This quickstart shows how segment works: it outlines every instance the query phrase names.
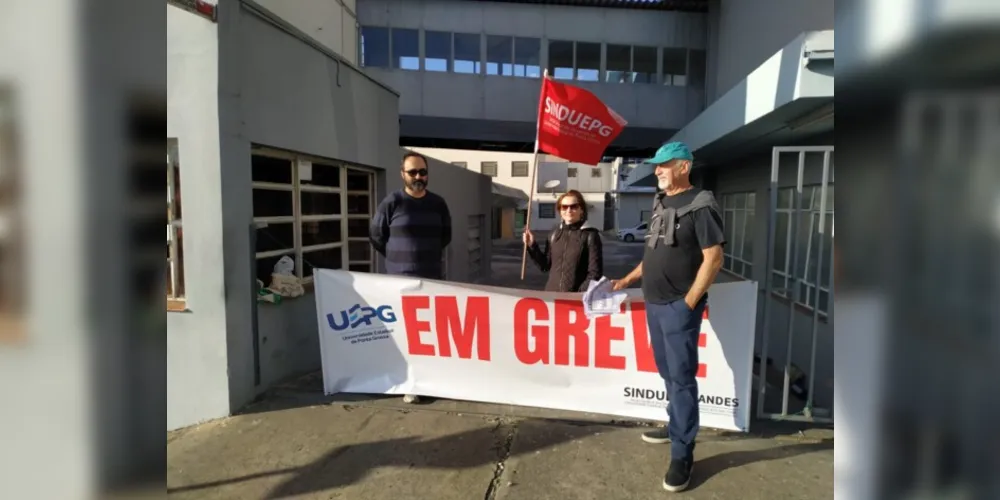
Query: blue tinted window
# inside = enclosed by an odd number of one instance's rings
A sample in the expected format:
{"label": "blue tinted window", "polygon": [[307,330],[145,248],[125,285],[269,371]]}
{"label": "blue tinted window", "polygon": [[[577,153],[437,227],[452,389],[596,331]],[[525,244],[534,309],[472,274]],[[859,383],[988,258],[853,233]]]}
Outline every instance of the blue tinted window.
{"label": "blue tinted window", "polygon": [[662,81],[664,85],[677,86],[687,86],[687,50],[683,48],[664,48],[662,55]]}
{"label": "blue tinted window", "polygon": [[569,41],[549,41],[549,59],[548,64],[550,76],[556,79],[573,80],[573,42]]}
{"label": "blue tinted window", "polygon": [[428,71],[436,71],[445,72],[449,71],[451,56],[451,47],[452,41],[450,32],[429,31],[425,31],[424,35],[425,39],[425,54],[424,69]]}
{"label": "blue tinted window", "polygon": [[576,49],[575,63],[576,71],[576,79],[582,81],[600,81],[601,48],[601,44],[597,43],[588,43],[576,42]]}
{"label": "blue tinted window", "polygon": [[627,45],[618,45],[608,44],[605,49],[606,53],[606,77],[605,81],[612,83],[631,83],[634,78],[632,71],[632,47]]}
{"label": "blue tinted window", "polygon": [[633,70],[636,83],[657,83],[657,49],[653,47],[634,46],[633,49]]}
{"label": "blue tinted window", "polygon": [[454,33],[454,71],[457,73],[470,73],[477,74],[481,73],[481,36],[478,34],[470,34]]}
{"label": "blue tinted window", "polygon": [[391,36],[391,42],[393,63],[393,67],[398,69],[413,70],[419,70],[419,34],[417,30],[392,28]]}
{"label": "blue tinted window", "polygon": [[517,37],[514,41],[514,65],[513,70],[514,76],[522,77],[537,78],[541,77],[540,58],[540,40],[536,38],[527,38]]}
{"label": "blue tinted window", "polygon": [[389,32],[387,28],[380,27],[362,26],[361,54],[362,66],[369,67],[389,67]]}
{"label": "blue tinted window", "polygon": [[513,38],[509,36],[501,36],[487,35],[487,57],[486,72],[490,75],[494,75],[513,76]]}

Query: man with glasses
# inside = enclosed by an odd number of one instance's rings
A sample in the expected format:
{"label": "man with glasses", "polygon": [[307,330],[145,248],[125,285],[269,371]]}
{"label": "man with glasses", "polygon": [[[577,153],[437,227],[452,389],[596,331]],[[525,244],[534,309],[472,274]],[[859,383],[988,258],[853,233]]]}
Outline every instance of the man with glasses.
{"label": "man with glasses", "polygon": [[689,179],[694,157],[685,143],[672,142],[663,145],[646,163],[654,165],[660,191],[656,194],[641,263],[623,279],[614,281],[614,290],[626,288],[641,278],[651,345],[659,374],[665,383],[668,395],[668,424],[666,429],[656,429],[643,434],[642,439],[650,444],[671,443],[671,462],[662,484],[666,490],[674,492],[682,491],[688,487],[693,466],[695,442],[699,427],[699,396],[696,376],[698,364],[698,342],[703,314],[707,303],[707,291],[722,266],[724,238],[722,214],[711,192],[693,186]]}
{"label": "man with glasses", "polygon": [[[443,280],[443,251],[452,239],[451,217],[446,201],[440,196],[427,190],[429,176],[427,160],[424,156],[414,152],[407,152],[403,158],[401,172],[404,188],[389,194],[379,205],[370,224],[370,240],[374,249],[384,257],[387,274]],[[415,395],[406,395],[403,402],[414,403],[420,399]]]}

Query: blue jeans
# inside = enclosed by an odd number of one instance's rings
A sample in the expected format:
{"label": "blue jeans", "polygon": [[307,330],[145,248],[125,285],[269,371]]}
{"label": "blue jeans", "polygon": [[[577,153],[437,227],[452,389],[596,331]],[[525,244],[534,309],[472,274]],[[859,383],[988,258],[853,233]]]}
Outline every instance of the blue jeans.
{"label": "blue jeans", "polygon": [[668,434],[671,440],[671,459],[683,459],[692,461],[696,438],[699,428],[699,396],[696,376],[698,367],[698,338],[700,333],[703,313],[708,298],[703,296],[692,312],[682,298],[666,304],[646,304],[647,323],[654,357],[660,376],[664,380],[668,396]]}

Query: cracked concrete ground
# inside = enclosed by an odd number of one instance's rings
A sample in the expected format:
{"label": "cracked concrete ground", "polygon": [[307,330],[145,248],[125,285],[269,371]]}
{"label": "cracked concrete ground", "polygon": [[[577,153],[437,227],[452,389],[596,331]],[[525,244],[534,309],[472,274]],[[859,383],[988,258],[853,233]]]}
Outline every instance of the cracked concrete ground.
{"label": "cracked concrete ground", "polygon": [[[645,444],[638,438],[645,426],[643,422],[616,421],[607,416],[437,399],[421,405],[405,405],[399,398],[340,395],[342,399],[310,402],[304,392],[277,392],[243,414],[171,433],[168,438],[168,494],[179,499],[390,499],[403,498],[445,500],[458,499],[510,500],[579,499],[621,500],[668,494],[660,486],[670,446]],[[817,499],[833,498],[832,430],[802,430],[760,424],[751,435],[704,430],[699,438],[694,485],[682,498]]]}
{"label": "cracked concrete ground", "polygon": [[[407,405],[400,398],[341,394],[323,397],[321,376],[316,372],[274,387],[261,401],[244,409],[242,414],[168,434],[168,493],[173,499],[298,499],[561,500],[565,499],[626,500],[671,496],[660,487],[669,453],[669,445],[648,445],[638,437],[648,424],[604,415],[451,400],[425,400],[425,404]],[[785,424],[754,422],[750,435],[703,429],[699,435],[693,489],[675,496],[691,499],[833,499],[833,434],[831,429],[811,429]],[[493,285],[541,289],[545,276],[529,264],[525,282],[520,280],[520,242],[496,242],[492,265]],[[642,245],[608,242],[606,249],[606,276],[617,277],[629,272],[641,257]]]}

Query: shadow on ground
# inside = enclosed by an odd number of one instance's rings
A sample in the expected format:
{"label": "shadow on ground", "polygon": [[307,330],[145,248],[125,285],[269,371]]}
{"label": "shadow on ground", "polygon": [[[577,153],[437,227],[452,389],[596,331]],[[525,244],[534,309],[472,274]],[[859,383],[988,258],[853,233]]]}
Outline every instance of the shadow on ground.
{"label": "shadow on ground", "polygon": [[[334,490],[362,482],[369,476],[384,468],[415,469],[470,469],[487,466],[491,469],[495,467],[494,484],[503,470],[502,463],[512,454],[511,445],[520,426],[537,426],[545,424],[527,421],[516,423],[499,421],[493,427],[485,426],[449,435],[427,439],[412,436],[338,446],[311,463],[300,467],[282,468],[219,480],[168,488],[168,494],[192,493],[277,476],[293,476],[268,489],[269,493],[260,497],[270,499],[285,498]],[[598,426],[578,426],[567,432],[534,432],[536,438],[518,448],[515,454],[524,455],[586,437],[604,429]],[[361,435],[378,413],[371,413],[356,431]]]}
{"label": "shadow on ground", "polygon": [[695,467],[697,471],[692,478],[691,490],[696,489],[716,476],[728,470],[740,468],[754,463],[777,460],[786,460],[797,456],[819,451],[834,450],[834,442],[831,437],[817,442],[791,444],[757,450],[739,450],[720,453],[696,460]]}
{"label": "shadow on ground", "polygon": [[[236,415],[251,415],[311,406],[332,405],[358,406],[402,410],[424,410],[461,413],[512,418],[531,418],[583,425],[588,424],[610,425],[616,427],[640,427],[654,425],[654,422],[641,421],[608,415],[552,410],[539,408],[423,397],[418,405],[403,403],[401,396],[393,395],[343,393],[323,395],[322,373],[317,371],[287,379],[260,395],[256,400],[239,411]],[[748,433],[703,428],[698,439],[780,438],[784,437],[813,439],[815,435],[825,436],[832,433],[833,426],[829,424],[753,419]],[[758,395],[754,392],[750,403],[755,406],[755,400]]]}

